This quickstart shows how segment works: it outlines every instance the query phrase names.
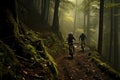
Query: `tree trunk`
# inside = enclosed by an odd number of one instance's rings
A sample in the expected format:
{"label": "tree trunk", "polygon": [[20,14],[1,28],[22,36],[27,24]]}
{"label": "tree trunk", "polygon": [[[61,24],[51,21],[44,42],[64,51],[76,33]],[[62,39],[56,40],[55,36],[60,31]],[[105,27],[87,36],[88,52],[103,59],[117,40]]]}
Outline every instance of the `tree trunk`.
{"label": "tree trunk", "polygon": [[86,23],[87,31],[87,43],[89,47],[90,43],[90,8],[89,9],[90,6],[89,2],[88,5],[89,7],[88,7],[86,16],[87,20],[87,25]]}
{"label": "tree trunk", "polygon": [[12,44],[11,42],[14,42],[15,36],[18,36],[19,33],[18,28],[18,20],[16,8],[17,8],[17,4],[16,0],[2,0],[0,4],[0,12],[1,10],[0,15],[0,39],[5,42],[9,42],[7,43]]}
{"label": "tree trunk", "polygon": [[46,9],[45,13],[46,11],[45,18],[45,22],[48,23],[48,19],[49,11],[50,0],[47,0],[46,3],[46,7],[45,11]]}
{"label": "tree trunk", "polygon": [[104,6],[104,0],[100,0],[100,11],[99,24],[99,33],[98,46],[98,51],[101,55],[102,51],[102,46],[103,34],[103,18]]}
{"label": "tree trunk", "polygon": [[55,0],[54,15],[53,22],[53,23],[52,27],[54,32],[58,32],[59,30],[59,24],[58,11],[60,0]]}
{"label": "tree trunk", "polygon": [[[114,19],[114,23],[115,23],[113,27],[114,27],[114,55],[115,53],[114,60],[115,58],[114,63],[114,64],[117,68],[118,66],[118,64],[119,60],[118,62],[119,57],[118,48],[119,50],[118,41],[118,27],[119,21],[118,20],[118,16],[114,16],[115,18]],[[117,7],[114,7],[114,14],[119,14],[118,9],[120,7],[115,6]],[[117,3],[120,2],[116,0],[113,2]]]}
{"label": "tree trunk", "polygon": [[59,29],[59,19],[58,15],[59,7],[60,0],[55,0],[54,15],[52,27],[53,32],[56,34],[57,34],[57,36],[61,39],[59,40],[63,41],[63,38],[61,33]]}
{"label": "tree trunk", "polygon": [[41,11],[41,17],[43,25],[45,22],[45,15],[46,11],[45,13],[46,5],[46,0],[42,0]]}
{"label": "tree trunk", "polygon": [[76,1],[75,12],[74,21],[74,25],[73,32],[74,34],[76,30],[76,26],[77,16],[77,0]]}
{"label": "tree trunk", "polygon": [[[112,47],[113,49],[113,41],[114,37],[113,34],[114,26],[113,28],[114,24],[114,17],[113,16],[114,12],[112,7],[111,9],[111,15],[110,18],[111,22],[110,26],[111,24],[110,28],[111,26],[110,30],[111,28],[110,33],[110,41],[109,45],[110,43],[110,48],[109,61],[113,61],[111,59],[111,57],[113,53],[112,51],[113,51]],[[112,4],[112,1],[111,2]]]}

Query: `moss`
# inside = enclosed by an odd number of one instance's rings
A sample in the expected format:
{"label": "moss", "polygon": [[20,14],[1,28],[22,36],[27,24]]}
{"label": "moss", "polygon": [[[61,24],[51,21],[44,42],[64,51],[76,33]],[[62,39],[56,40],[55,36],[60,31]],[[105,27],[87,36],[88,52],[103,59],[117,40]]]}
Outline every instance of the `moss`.
{"label": "moss", "polygon": [[55,57],[62,54],[63,52],[64,54],[66,50],[66,46],[63,40],[62,43],[56,34],[55,36],[54,32],[53,34],[52,32],[51,34],[45,41],[44,39],[45,46],[48,48],[46,48],[50,54],[54,57]]}
{"label": "moss", "polygon": [[38,33],[36,33],[31,30],[29,31],[27,31],[26,35],[27,33],[26,38],[26,39],[31,40],[33,42],[38,41],[40,39],[38,35],[40,34]]}
{"label": "moss", "polygon": [[[6,41],[5,39],[3,44],[2,40],[1,42],[0,40],[0,79],[5,80],[9,80],[7,79],[13,80],[18,79],[16,78],[20,77],[20,73],[19,75],[16,75],[16,70],[19,64],[18,63],[17,59],[15,55],[19,55],[25,58],[33,59],[34,61],[39,62],[42,60],[40,59],[48,60],[48,64],[47,64],[51,72],[50,74],[51,74],[54,80],[55,80],[59,77],[56,76],[58,75],[57,66],[53,59],[46,50],[46,48],[44,46],[43,41],[42,43],[40,39],[36,34],[36,33],[31,30],[31,31],[26,30],[26,34],[23,34],[20,30],[21,25],[20,27],[19,22],[19,21],[16,15],[12,14],[12,13],[9,9],[7,12],[6,18],[7,17],[4,22],[5,26],[3,26],[4,30],[2,35],[3,39],[5,36],[5,38],[7,37]],[[42,50],[44,51],[39,53],[41,54],[39,54],[38,50],[42,51]],[[55,37],[53,40],[56,39]],[[5,42],[7,44],[4,44]],[[44,58],[43,56],[44,53]],[[5,34],[4,32],[5,30]],[[39,42],[40,40],[40,44]]]}
{"label": "moss", "polygon": [[52,72],[55,79],[55,80],[58,79],[58,72],[57,65],[54,60],[50,54],[46,52],[46,54],[50,62],[48,65],[51,71]]}
{"label": "moss", "polygon": [[25,44],[23,52],[25,53],[24,56],[25,57],[29,59],[32,57],[34,57],[36,60],[35,55],[36,57],[36,52],[35,48],[31,45],[29,44]]}
{"label": "moss", "polygon": [[[19,55],[26,58],[31,59],[35,61],[39,62],[43,60],[48,60],[48,64],[47,64],[51,72],[50,74],[51,74],[54,80],[58,79],[58,75],[57,66],[53,58],[52,59],[52,55],[51,57],[48,52],[47,52],[45,47],[44,44],[36,33],[31,30],[29,31],[26,30],[26,34],[23,34],[18,31],[20,31],[18,26],[20,25],[15,20],[12,15],[13,14],[9,14],[9,17],[7,21],[8,25],[12,27],[13,28],[12,31],[13,29],[12,33],[14,34],[12,34],[14,37],[13,36],[14,40],[10,42],[15,45],[11,47],[15,50],[15,54],[18,55]],[[15,59],[16,58],[13,51],[11,50],[13,49],[9,49],[10,52],[3,52],[6,50],[0,51],[2,56],[3,53],[11,53],[14,55],[8,56],[10,54],[6,54],[6,60],[5,58],[1,58],[2,61],[3,59],[5,63],[8,63],[8,67],[7,65],[8,68],[10,64],[11,65],[10,68],[12,65],[14,69],[13,63],[17,63],[13,61],[16,61],[11,59]],[[2,71],[5,72],[4,75],[4,76],[8,76],[11,79],[8,75],[15,77],[17,75],[13,75],[16,73],[12,70],[8,70],[8,72],[6,71]],[[50,37],[51,41],[49,42],[55,42],[53,41],[57,38],[53,37]],[[43,51],[44,52],[39,52],[39,51]],[[2,70],[2,66],[1,64],[1,68]],[[8,49],[6,46],[5,49],[7,48]],[[17,64],[14,64],[14,66],[15,65]],[[1,74],[3,74],[2,72]]]}
{"label": "moss", "polygon": [[48,66],[50,71],[52,72],[50,73],[53,78],[53,80],[57,80],[58,78],[58,74],[57,65],[51,55],[48,53],[43,41],[41,40],[43,39],[38,38],[33,31],[31,31],[29,32],[28,30],[28,34],[24,37],[26,38],[28,42],[27,43],[25,42],[26,43],[22,42],[21,45],[21,46],[23,50],[24,55],[23,56],[27,58],[35,60],[35,61],[40,62],[44,60],[47,60],[48,61],[47,66]]}
{"label": "moss", "polygon": [[116,79],[120,79],[120,72],[119,72],[111,67],[107,62],[105,62],[97,52],[90,52],[93,54],[91,56],[94,61],[98,66],[100,69],[101,67],[101,71],[102,70],[109,74],[110,76],[111,74],[111,77]]}
{"label": "moss", "polygon": [[58,74],[57,65],[54,60],[52,56],[48,53],[46,48],[43,43],[42,41],[41,43],[43,50],[44,54],[45,53],[47,58],[48,58],[49,61],[48,66],[50,69],[54,78],[54,80],[57,80],[58,78]]}

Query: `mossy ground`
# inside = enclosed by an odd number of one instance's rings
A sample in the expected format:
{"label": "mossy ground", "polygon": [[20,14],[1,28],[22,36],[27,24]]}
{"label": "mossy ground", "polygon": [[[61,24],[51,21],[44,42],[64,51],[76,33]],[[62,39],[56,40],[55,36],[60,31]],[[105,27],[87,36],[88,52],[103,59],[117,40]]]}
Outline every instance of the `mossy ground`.
{"label": "mossy ground", "polygon": [[98,66],[100,69],[101,67],[101,70],[105,72],[110,75],[112,75],[110,76],[117,80],[119,80],[120,78],[120,73],[116,70],[112,68],[114,67],[110,66],[110,64],[105,61],[100,55],[101,54],[97,54],[99,53],[95,51],[91,51],[91,53],[90,53],[93,60]]}
{"label": "mossy ground", "polygon": [[[0,71],[1,69],[0,78],[3,80],[7,79],[5,78],[10,78],[11,80],[15,79],[16,80],[21,80],[23,79],[30,80],[31,76],[34,77],[32,80],[42,79],[47,80],[47,79],[52,80],[56,80],[58,79],[58,75],[57,66],[54,60],[47,50],[47,47],[45,46],[43,41],[42,38],[39,37],[39,33],[36,33],[32,31],[27,31],[26,34],[20,34],[19,37],[16,37],[15,45],[10,48],[10,46],[6,44],[1,41],[0,44],[0,58],[1,56],[0,63]],[[38,70],[34,69],[35,67],[35,65]],[[33,64],[32,66],[30,65]],[[33,72],[30,71],[32,70]],[[25,77],[28,76],[30,77]],[[37,78],[36,76],[37,74]]]}

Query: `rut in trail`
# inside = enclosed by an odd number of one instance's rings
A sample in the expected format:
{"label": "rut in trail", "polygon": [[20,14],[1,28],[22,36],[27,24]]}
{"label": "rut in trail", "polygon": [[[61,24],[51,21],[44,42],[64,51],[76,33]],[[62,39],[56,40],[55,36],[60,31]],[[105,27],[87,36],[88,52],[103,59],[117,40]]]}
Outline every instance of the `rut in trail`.
{"label": "rut in trail", "polygon": [[80,47],[78,46],[76,49],[74,56],[74,57],[75,58],[71,59],[68,53],[66,53],[56,58],[56,63],[58,64],[58,68],[60,76],[60,80],[115,80],[111,78],[107,73],[103,72],[99,69],[88,55],[90,51],[91,50],[85,50],[85,51],[84,53],[80,51]]}

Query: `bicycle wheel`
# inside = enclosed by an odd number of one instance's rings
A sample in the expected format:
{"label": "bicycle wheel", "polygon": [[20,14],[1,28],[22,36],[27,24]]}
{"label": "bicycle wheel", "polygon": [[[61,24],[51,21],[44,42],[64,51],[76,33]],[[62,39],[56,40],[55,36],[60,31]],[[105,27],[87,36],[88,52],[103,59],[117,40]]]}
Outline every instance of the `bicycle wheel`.
{"label": "bicycle wheel", "polygon": [[81,45],[82,52],[84,52],[84,48],[85,46],[83,42]]}
{"label": "bicycle wheel", "polygon": [[74,54],[73,46],[70,46],[70,52],[69,53],[73,59],[73,52]]}

